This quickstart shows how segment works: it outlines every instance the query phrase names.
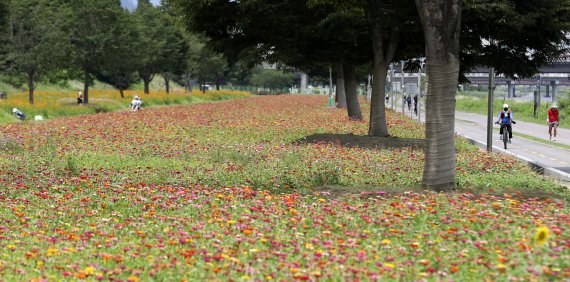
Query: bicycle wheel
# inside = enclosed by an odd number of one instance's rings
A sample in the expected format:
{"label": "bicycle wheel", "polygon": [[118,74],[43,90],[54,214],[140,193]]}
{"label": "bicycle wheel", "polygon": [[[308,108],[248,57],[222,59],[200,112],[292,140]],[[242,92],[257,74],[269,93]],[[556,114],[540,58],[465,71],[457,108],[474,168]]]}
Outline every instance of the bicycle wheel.
{"label": "bicycle wheel", "polygon": [[507,146],[509,138],[508,131],[506,127],[504,127],[503,130],[503,137],[504,149],[507,149]]}

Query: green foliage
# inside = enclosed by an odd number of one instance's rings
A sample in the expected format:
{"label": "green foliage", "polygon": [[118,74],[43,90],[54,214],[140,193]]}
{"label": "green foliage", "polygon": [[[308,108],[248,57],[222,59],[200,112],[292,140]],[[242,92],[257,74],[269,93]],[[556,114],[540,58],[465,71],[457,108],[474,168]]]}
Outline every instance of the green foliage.
{"label": "green foliage", "polygon": [[69,52],[69,45],[67,41],[65,33],[63,33],[62,28],[66,20],[61,14],[65,15],[65,11],[51,1],[45,0],[19,0],[9,2],[10,14],[10,25],[8,33],[3,35],[7,42],[5,47],[7,60],[6,66],[8,71],[25,77],[27,82],[27,86],[30,91],[30,103],[33,103],[33,92],[36,87],[38,80],[50,73],[54,73],[60,68],[64,66],[62,62]]}
{"label": "green foliage", "polygon": [[88,91],[92,76],[102,71],[106,67],[118,61],[116,56],[120,56],[126,53],[119,50],[126,47],[123,42],[128,31],[126,26],[122,25],[124,22],[123,18],[128,16],[126,11],[122,9],[118,1],[110,0],[87,0],[83,1],[69,1],[71,21],[67,28],[74,51],[71,58],[72,66],[81,72],[84,80],[84,102],[88,104],[89,100]]}
{"label": "green foliage", "polygon": [[566,52],[569,41],[567,35],[570,30],[570,0],[523,0],[519,1],[503,0],[497,1],[475,0],[464,1],[461,38],[462,52],[462,70],[467,71],[477,66],[494,66],[497,72],[512,77],[529,77],[537,73],[540,66],[557,59]]}
{"label": "green foliage", "polygon": [[257,87],[261,87],[270,89],[273,93],[274,90],[281,91],[281,89],[291,87],[294,83],[294,78],[292,73],[286,72],[280,70],[272,69],[257,69],[252,75],[250,80],[251,84]]}

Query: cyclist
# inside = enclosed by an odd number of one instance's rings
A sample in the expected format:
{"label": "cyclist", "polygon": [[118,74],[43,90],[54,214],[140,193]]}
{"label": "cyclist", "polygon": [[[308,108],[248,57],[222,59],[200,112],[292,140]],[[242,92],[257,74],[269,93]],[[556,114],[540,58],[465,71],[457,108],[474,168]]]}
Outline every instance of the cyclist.
{"label": "cyclist", "polygon": [[549,127],[549,133],[551,141],[554,133],[554,137],[553,141],[556,141],[557,132],[557,128],[559,123],[559,118],[558,120],[559,113],[557,109],[558,108],[556,103],[552,103],[550,108],[547,114],[547,123]]}
{"label": "cyclist", "polygon": [[[511,123],[515,123],[514,118],[513,112],[509,109],[509,105],[504,103],[503,108],[503,109],[499,112],[497,124],[504,124],[508,131],[509,135],[509,141],[507,142],[511,143],[511,139],[513,138],[512,133],[512,127]],[[501,141],[503,138],[503,125],[502,127],[501,125],[499,134]]]}

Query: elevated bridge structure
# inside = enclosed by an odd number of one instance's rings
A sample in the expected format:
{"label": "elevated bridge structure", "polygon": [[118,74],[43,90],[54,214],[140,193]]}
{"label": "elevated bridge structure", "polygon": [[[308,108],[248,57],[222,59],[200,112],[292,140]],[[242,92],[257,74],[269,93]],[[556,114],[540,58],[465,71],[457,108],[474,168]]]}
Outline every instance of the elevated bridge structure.
{"label": "elevated bridge structure", "polygon": [[[558,86],[570,86],[570,60],[566,60],[541,67],[538,74],[531,78],[512,79],[503,75],[496,75],[494,79],[496,85],[506,85],[508,88],[508,97],[517,97],[517,86],[533,86],[538,87],[539,85],[546,90],[545,97],[552,97],[553,101],[556,97]],[[412,73],[404,72],[402,77],[401,67],[397,64],[388,74],[388,85],[391,85],[394,92],[401,92],[403,87],[404,92],[417,94],[418,82],[418,72]],[[473,84],[483,85],[487,85],[489,80],[489,68],[477,68],[469,73],[465,74],[466,78]]]}

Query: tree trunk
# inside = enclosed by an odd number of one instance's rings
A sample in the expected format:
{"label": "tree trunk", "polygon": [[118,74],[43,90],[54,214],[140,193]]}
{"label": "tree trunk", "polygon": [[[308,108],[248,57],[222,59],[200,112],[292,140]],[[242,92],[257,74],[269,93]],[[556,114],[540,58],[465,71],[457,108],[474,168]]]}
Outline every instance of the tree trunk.
{"label": "tree trunk", "polygon": [[144,76],[143,78],[144,84],[144,92],[145,94],[149,94],[150,92],[150,80],[148,76]]}
{"label": "tree trunk", "polygon": [[30,72],[29,74],[28,72],[28,80],[29,98],[29,104],[33,105],[34,103],[34,99],[35,81],[35,77],[34,72]]}
{"label": "tree trunk", "polygon": [[165,85],[166,93],[169,94],[170,92],[170,80],[167,76],[167,74],[165,74],[164,77]]}
{"label": "tree trunk", "polygon": [[84,96],[83,102],[84,104],[88,104],[89,102],[89,86],[90,78],[89,73],[86,69],[84,72],[84,85],[83,98]]}
{"label": "tree trunk", "polygon": [[340,63],[336,65],[336,89],[337,107],[340,108],[347,108],[346,96],[345,87],[345,81],[344,76],[343,65],[344,64]]}
{"label": "tree trunk", "polygon": [[380,136],[385,137],[389,135],[387,125],[385,110],[385,99],[386,81],[389,65],[393,58],[396,50],[399,28],[397,25],[390,27],[389,32],[382,22],[386,21],[382,12],[384,8],[381,0],[367,0],[368,8],[366,12],[372,41],[373,57],[373,78],[370,101],[371,102],[370,115],[369,136]]}
{"label": "tree trunk", "polygon": [[217,80],[216,85],[216,90],[219,91],[220,89],[220,84]]}
{"label": "tree trunk", "polygon": [[449,191],[456,188],[455,165],[455,133],[454,129],[455,111],[455,97],[458,83],[459,67],[459,40],[461,21],[462,0],[415,0],[422,23],[426,45],[426,63],[429,88],[426,103],[426,137],[425,160],[422,183],[425,187],[439,191]]}
{"label": "tree trunk", "polygon": [[373,69],[373,78],[372,87],[370,115],[369,136],[376,136],[385,137],[389,135],[387,126],[385,110],[385,92],[386,78],[388,71],[389,64],[376,64],[375,62]]}
{"label": "tree trunk", "polygon": [[124,98],[124,90],[121,86],[121,88],[119,88],[121,98]]}
{"label": "tree trunk", "polygon": [[355,120],[362,120],[363,118],[357,94],[357,88],[356,90],[357,85],[356,80],[356,68],[354,65],[345,63],[343,66],[343,70],[345,79],[345,86],[346,98],[348,114],[349,118]]}

